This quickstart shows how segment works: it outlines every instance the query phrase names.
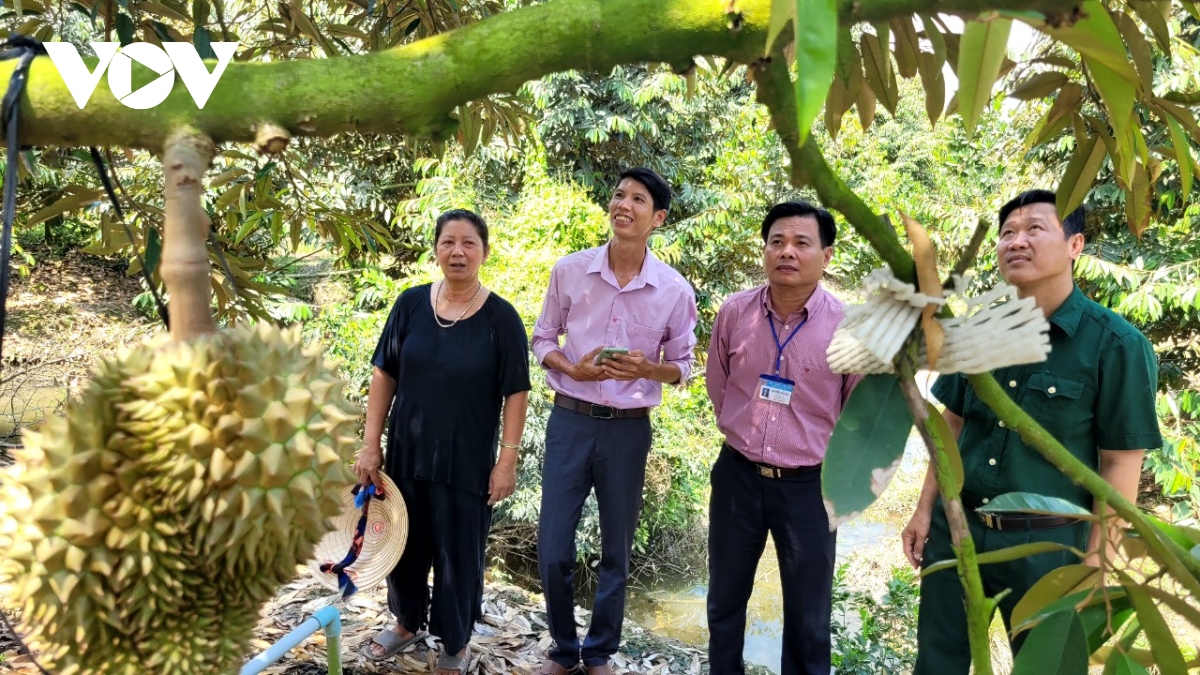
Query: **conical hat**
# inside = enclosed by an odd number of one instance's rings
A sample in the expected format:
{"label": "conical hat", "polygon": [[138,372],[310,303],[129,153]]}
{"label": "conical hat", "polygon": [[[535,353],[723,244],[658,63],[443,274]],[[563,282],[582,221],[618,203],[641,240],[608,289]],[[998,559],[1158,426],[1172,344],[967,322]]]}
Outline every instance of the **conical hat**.
{"label": "conical hat", "polygon": [[[373,588],[387,577],[399,560],[405,547],[408,531],[408,518],[405,504],[399,490],[390,477],[381,471],[380,475],[385,497],[381,499],[373,496],[370,500],[362,548],[357,559],[345,570],[359,591]],[[343,503],[341,513],[331,519],[334,529],[325,535],[315,548],[313,559],[308,562],[308,566],[319,582],[335,591],[339,590],[338,574],[320,571],[322,564],[338,564],[348,555],[363,511],[355,506],[355,496],[350,486],[341,493]]]}

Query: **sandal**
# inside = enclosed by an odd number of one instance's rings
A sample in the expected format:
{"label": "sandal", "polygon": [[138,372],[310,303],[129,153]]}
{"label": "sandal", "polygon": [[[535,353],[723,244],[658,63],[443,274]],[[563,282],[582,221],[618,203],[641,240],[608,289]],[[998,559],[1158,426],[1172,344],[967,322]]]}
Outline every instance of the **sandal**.
{"label": "sandal", "polygon": [[[385,660],[404,650],[414,644],[424,639],[428,635],[423,631],[418,631],[408,638],[403,638],[391,628],[387,628],[379,633],[363,652],[369,659],[377,661]],[[370,644],[378,644],[384,648],[383,655],[378,655],[370,648]]]}
{"label": "sandal", "polygon": [[465,675],[470,659],[469,652],[464,648],[463,652],[465,656],[461,657],[443,651],[437,660],[435,667],[435,672],[438,670],[451,670],[458,671],[461,675]]}

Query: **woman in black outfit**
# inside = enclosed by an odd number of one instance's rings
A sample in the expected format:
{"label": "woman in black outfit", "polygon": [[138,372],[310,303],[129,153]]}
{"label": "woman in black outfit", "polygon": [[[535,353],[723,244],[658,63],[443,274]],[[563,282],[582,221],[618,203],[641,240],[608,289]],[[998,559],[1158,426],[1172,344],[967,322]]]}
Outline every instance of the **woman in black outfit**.
{"label": "woman in black outfit", "polygon": [[[475,621],[481,616],[485,547],[494,504],[514,493],[517,457],[525,419],[530,384],[527,333],[513,305],[482,286],[477,273],[488,255],[488,229],[482,218],[468,210],[452,210],[438,217],[435,232],[436,257],[444,279],[404,291],[395,303],[374,353],[363,449],[354,468],[361,484],[377,483],[381,466],[399,487],[408,509],[409,533],[405,552],[387,580],[389,609],[397,618],[397,626],[382,631],[368,648],[370,658],[386,659],[424,637],[425,626],[443,642],[436,675],[464,672],[468,661],[466,647]],[[386,463],[380,443],[385,418],[389,419]],[[434,577],[431,603],[426,580],[432,566]]]}

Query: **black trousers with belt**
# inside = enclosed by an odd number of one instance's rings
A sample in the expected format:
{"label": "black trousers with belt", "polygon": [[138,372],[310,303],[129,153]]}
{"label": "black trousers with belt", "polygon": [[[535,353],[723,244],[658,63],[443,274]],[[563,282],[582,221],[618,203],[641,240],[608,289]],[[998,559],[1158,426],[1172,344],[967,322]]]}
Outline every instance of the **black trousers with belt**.
{"label": "black trousers with belt", "polygon": [[[458,654],[469,641],[475,621],[481,618],[486,545],[493,509],[487,505],[487,498],[446,484],[401,478],[394,480],[404,499],[408,516],[409,530],[404,553],[387,579],[389,609],[405,629],[414,633],[428,626],[430,632],[441,639],[444,650],[450,654]],[[434,577],[431,600],[428,579],[431,567]]]}
{"label": "black trousers with belt", "polygon": [[[581,662],[587,667],[603,665],[618,650],[623,624],[630,555],[642,503],[642,491],[652,435],[649,417],[602,419],[554,406],[547,426],[539,525],[538,562],[547,609],[549,628],[554,644],[548,656],[569,670]],[[602,548],[597,589],[590,627],[581,645],[574,614],[574,570],[576,563],[576,531],[585,499],[594,488],[597,500]]]}
{"label": "black trousers with belt", "polygon": [[709,651],[711,675],[744,674],[743,653],[747,611],[758,564],[769,532],[773,540],[778,558],[784,612],[781,675],[829,675],[831,668],[831,633],[832,585],[836,547],[836,532],[830,532],[821,492],[820,470],[815,470],[778,478],[764,477],[756,467],[734,450],[725,445],[711,472],[709,551],[710,578],[707,608],[710,637]]}

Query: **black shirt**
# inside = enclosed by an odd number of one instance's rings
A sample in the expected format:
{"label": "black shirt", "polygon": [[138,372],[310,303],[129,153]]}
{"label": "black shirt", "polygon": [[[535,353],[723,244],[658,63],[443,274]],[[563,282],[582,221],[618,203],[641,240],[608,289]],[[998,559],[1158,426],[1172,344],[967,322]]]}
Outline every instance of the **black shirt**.
{"label": "black shirt", "polygon": [[[491,470],[495,464],[502,402],[506,396],[530,390],[528,339],[520,317],[510,303],[491,292],[479,311],[446,329],[436,324],[430,296],[432,286],[428,284],[405,290],[395,302],[371,361],[398,383],[389,416],[386,470],[391,477],[443,482],[479,495],[487,495]],[[451,320],[440,316],[444,324]]]}

